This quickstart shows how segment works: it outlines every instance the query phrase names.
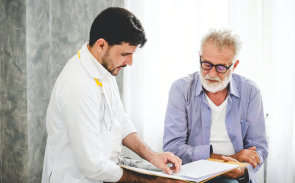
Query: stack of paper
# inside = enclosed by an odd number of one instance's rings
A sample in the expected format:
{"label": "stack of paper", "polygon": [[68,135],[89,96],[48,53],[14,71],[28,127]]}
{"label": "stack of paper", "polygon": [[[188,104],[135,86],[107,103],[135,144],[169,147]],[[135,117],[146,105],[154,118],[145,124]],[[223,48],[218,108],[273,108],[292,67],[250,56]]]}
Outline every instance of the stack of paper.
{"label": "stack of paper", "polygon": [[245,166],[242,164],[233,164],[220,162],[209,160],[201,160],[193,162],[183,165],[182,164],[181,170],[176,174],[170,175],[164,172],[160,172],[141,169],[123,165],[121,165],[122,167],[139,173],[151,175],[164,177],[182,180],[188,181],[199,182],[212,178],[231,170],[239,167],[240,166]]}

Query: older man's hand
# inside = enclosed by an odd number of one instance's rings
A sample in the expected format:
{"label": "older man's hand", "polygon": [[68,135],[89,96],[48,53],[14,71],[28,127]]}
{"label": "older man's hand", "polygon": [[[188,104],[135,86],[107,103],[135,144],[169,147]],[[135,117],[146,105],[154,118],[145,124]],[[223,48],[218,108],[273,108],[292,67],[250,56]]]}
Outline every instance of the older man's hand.
{"label": "older man's hand", "polygon": [[258,165],[260,164],[260,159],[257,152],[256,153],[256,148],[257,147],[253,146],[248,149],[244,149],[235,154],[231,156],[229,156],[239,161],[240,162],[246,162],[250,163],[253,167],[254,168]]}
{"label": "older man's hand", "polygon": [[[222,176],[234,179],[238,178],[244,175],[245,173],[245,171],[246,167],[241,167],[234,169],[222,175]],[[222,156],[222,159],[225,161],[229,161],[238,162],[237,160],[230,157]]]}

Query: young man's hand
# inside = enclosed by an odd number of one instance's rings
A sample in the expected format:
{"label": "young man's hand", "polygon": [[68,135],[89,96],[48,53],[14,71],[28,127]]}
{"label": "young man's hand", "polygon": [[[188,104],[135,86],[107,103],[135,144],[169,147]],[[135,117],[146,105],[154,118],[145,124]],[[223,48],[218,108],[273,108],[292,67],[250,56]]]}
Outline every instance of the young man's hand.
{"label": "young man's hand", "polygon": [[[182,160],[178,157],[173,154],[174,153],[169,152],[166,152],[162,153],[153,153],[155,154],[151,157],[150,161],[153,165],[169,174],[172,174],[173,170],[176,173],[178,173],[180,169],[182,162]],[[170,167],[166,166],[168,163],[173,165]]]}
{"label": "young man's hand", "polygon": [[[164,171],[169,174],[172,174],[173,170],[177,173],[180,169],[182,162],[179,157],[175,156],[173,153],[169,152],[158,153],[154,152],[141,140],[137,134],[138,133],[131,133],[124,138],[122,142],[123,144],[124,145],[139,155],[139,156],[153,164],[156,167]],[[166,166],[168,163],[172,163],[172,167],[170,168]]]}

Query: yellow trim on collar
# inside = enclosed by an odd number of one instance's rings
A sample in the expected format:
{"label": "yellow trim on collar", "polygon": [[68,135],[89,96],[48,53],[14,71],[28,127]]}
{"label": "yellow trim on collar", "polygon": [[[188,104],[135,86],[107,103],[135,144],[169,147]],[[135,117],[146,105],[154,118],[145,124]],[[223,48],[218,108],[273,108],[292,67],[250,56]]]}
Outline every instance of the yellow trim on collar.
{"label": "yellow trim on collar", "polygon": [[79,49],[78,54],[79,60],[81,58],[80,55],[80,51]]}
{"label": "yellow trim on collar", "polygon": [[[95,82],[96,82],[97,86],[99,86],[103,87],[103,84],[100,82],[99,81],[97,78],[94,78]],[[80,49],[77,54],[78,54],[79,60],[81,58],[80,53]]]}
{"label": "yellow trim on collar", "polygon": [[95,82],[96,82],[97,86],[99,86],[103,87],[103,84],[100,82],[99,81],[97,78],[94,78]]}

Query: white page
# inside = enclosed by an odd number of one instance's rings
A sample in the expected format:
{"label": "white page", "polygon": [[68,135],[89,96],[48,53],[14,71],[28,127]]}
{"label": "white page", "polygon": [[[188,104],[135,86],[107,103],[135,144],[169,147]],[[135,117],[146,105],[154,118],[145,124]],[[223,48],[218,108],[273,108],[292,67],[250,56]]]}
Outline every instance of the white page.
{"label": "white page", "polygon": [[223,163],[207,160],[201,160],[186,164],[182,166],[180,172],[176,175],[192,178],[201,178],[209,175],[218,174],[238,167],[238,165],[232,164]]}
{"label": "white page", "polygon": [[170,175],[164,172],[160,172],[156,171],[146,170],[138,168],[128,166],[124,165],[119,165],[122,167],[139,173],[144,174],[157,176],[171,178],[182,180],[191,181],[196,181],[195,179],[191,178],[184,177],[180,176],[177,175],[179,174],[176,174]]}
{"label": "white page", "polygon": [[136,172],[151,175],[161,176],[164,177],[178,179],[182,180],[193,181],[199,182],[207,179],[215,175],[217,175],[223,172],[239,167],[239,165],[223,163],[207,160],[200,160],[198,161],[192,162],[185,165],[182,165],[180,172],[177,174],[169,175],[165,172],[161,172],[146,170],[138,168],[122,165],[121,166],[130,170],[132,170]]}

